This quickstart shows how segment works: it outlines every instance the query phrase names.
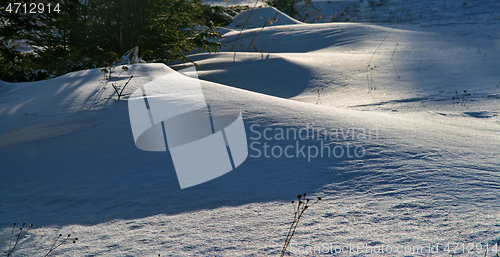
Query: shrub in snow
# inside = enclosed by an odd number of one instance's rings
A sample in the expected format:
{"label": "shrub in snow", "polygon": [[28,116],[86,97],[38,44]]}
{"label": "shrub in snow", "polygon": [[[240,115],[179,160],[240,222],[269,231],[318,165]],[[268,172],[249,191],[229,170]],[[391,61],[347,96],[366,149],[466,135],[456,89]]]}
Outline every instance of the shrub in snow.
{"label": "shrub in snow", "polygon": [[[22,227],[19,228],[19,233],[15,235],[14,236],[14,231],[16,224],[15,222],[12,227],[11,236],[3,241],[2,242],[9,240],[9,249],[7,252],[7,256],[11,256],[13,254],[12,253],[18,244],[21,239],[28,233],[31,228],[32,228],[33,224],[30,224],[27,229],[23,231],[23,228],[24,230],[26,224],[24,222],[22,226]],[[15,238],[16,238],[15,242],[13,244],[12,239]]]}
{"label": "shrub in snow", "polygon": [[78,238],[71,238],[71,235],[69,234],[65,237],[64,238],[62,234],[59,234],[54,241],[52,245],[48,251],[44,256],[45,257],[51,255],[52,252],[62,245],[66,243],[71,243],[71,242],[75,244],[77,242]]}
{"label": "shrub in snow", "polygon": [[[15,226],[16,228],[16,223],[14,223],[12,229],[10,237],[2,241],[1,243],[9,241],[9,247],[7,253],[7,257],[11,256],[16,248],[20,242],[26,235],[33,226],[31,223],[25,230],[26,223],[23,223],[19,230],[18,234],[14,234]],[[76,243],[79,238],[72,238],[70,234],[65,237],[60,233],[55,239],[51,246],[47,252],[43,257],[52,255],[55,250],[64,244],[69,243]]]}
{"label": "shrub in snow", "polygon": [[[123,87],[116,86],[116,83],[112,84],[112,85],[114,89],[117,94],[117,100],[120,100],[121,96],[128,95],[130,94],[123,94],[123,92],[125,88],[133,77],[134,76],[130,76],[129,80],[125,83]],[[124,65],[123,67],[125,67]]]}
{"label": "shrub in snow", "polygon": [[292,223],[289,229],[281,252],[280,257],[283,257],[286,253],[287,249],[289,246],[292,238],[295,234],[295,232],[300,220],[307,209],[316,204],[323,198],[319,197],[313,202],[308,198],[306,198],[306,193],[302,194],[304,195],[301,194],[297,196],[297,202],[295,201],[291,201],[292,204],[294,209],[294,214]]}
{"label": "shrub in snow", "polygon": [[323,88],[322,86],[321,91],[318,87],[317,92],[318,96],[316,105],[317,104],[322,103],[320,99],[321,95],[322,90],[323,92]]}
{"label": "shrub in snow", "polygon": [[454,104],[459,104],[463,106],[465,106],[471,95],[471,93],[467,93],[467,92],[468,91],[464,90],[462,95],[460,96],[459,97],[457,90],[456,92],[456,96],[451,99],[454,101]]}

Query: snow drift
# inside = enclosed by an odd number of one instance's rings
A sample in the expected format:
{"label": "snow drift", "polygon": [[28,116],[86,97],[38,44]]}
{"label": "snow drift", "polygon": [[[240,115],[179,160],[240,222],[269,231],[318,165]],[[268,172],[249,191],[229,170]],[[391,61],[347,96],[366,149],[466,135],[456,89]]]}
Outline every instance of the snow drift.
{"label": "snow drift", "polygon": [[[390,24],[302,24],[278,18],[289,25],[265,27],[254,42],[259,51],[242,52],[259,32],[259,24],[276,14],[273,8],[266,8],[267,15],[249,22],[250,29],[243,30],[238,52],[190,55],[201,67],[197,72],[206,103],[228,114],[241,109],[249,146],[249,157],[236,169],[208,182],[185,189],[180,189],[170,152],[143,152],[135,146],[126,99],[118,101],[111,83],[121,86],[133,75],[125,91],[130,94],[147,83],[191,65],[133,64],[123,73],[118,66],[114,78],[106,80],[99,69],[80,71],[49,80],[30,83],[0,83],[0,239],[10,236],[13,221],[36,224],[16,251],[19,256],[44,254],[57,233],[70,233],[79,238],[78,244],[61,247],[59,253],[70,256],[163,255],[237,256],[278,255],[292,215],[290,201],[303,192],[325,199],[307,213],[293,240],[292,255],[301,256],[299,249],[326,244],[340,247],[359,244],[369,250],[378,247],[429,249],[438,244],[436,256],[448,256],[445,246],[454,243],[475,243],[467,254],[484,256],[486,246],[494,245],[500,231],[498,224],[500,178],[498,102],[500,95],[497,87],[499,63],[497,22],[432,25]],[[453,97],[465,89],[473,95],[465,104],[453,104]],[[223,41],[228,45],[235,41],[240,29],[227,32]],[[425,251],[395,255],[427,256]],[[351,256],[352,252],[339,252],[338,256]],[[477,8],[494,8],[467,2]],[[5,251],[9,246],[3,243],[0,248]],[[363,252],[357,256],[377,255]]]}

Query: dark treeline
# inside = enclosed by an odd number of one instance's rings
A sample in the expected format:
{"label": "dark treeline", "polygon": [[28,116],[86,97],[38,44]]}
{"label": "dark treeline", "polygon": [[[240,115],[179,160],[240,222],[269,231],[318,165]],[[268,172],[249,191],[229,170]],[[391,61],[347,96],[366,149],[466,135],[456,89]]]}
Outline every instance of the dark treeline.
{"label": "dark treeline", "polygon": [[[224,8],[205,5],[201,0],[87,0],[38,1],[36,8],[20,6],[12,6],[12,2],[1,1],[0,9],[0,79],[7,81],[30,81],[43,79],[78,70],[111,65],[128,50],[139,45],[141,59],[162,62],[177,60],[189,61],[184,55],[194,50],[217,51],[222,45],[213,40],[222,36],[214,29],[231,21]],[[31,51],[18,51],[23,44],[35,48]]]}

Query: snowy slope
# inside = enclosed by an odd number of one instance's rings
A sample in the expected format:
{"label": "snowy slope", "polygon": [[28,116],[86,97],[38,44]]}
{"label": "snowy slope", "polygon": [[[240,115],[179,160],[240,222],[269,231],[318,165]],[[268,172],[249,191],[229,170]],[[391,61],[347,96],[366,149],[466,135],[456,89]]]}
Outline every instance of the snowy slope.
{"label": "snowy slope", "polygon": [[[133,75],[125,91],[131,92],[150,81],[190,65],[135,64],[122,74],[119,66],[113,79],[106,81],[99,69],[75,72],[50,80],[32,83],[0,83],[0,241],[10,235],[13,222],[33,223],[35,227],[20,244],[14,256],[44,255],[58,233],[79,237],[78,244],[61,246],[57,253],[67,256],[247,256],[279,255],[292,215],[291,201],[297,194],[306,192],[312,197],[321,196],[324,200],[306,212],[293,240],[292,256],[304,256],[303,247],[330,244],[334,247],[356,246],[356,252],[337,252],[336,256],[429,256],[429,245],[440,244],[432,256],[449,256],[446,244],[474,244],[464,256],[484,256],[486,244],[494,245],[500,234],[500,174],[500,130],[498,117],[500,37],[498,21],[457,22],[437,17],[432,24],[374,24],[354,23],[302,24],[290,19],[261,30],[253,23],[240,34],[235,52],[229,52],[240,30],[230,27],[222,42],[229,46],[218,54],[196,54],[189,56],[201,66],[198,72],[207,103],[219,109],[242,110],[251,155],[263,154],[259,157],[249,156],[241,166],[221,177],[181,191],[169,152],[144,152],[134,145],[126,100],[117,101],[111,83],[123,84]],[[322,131],[320,136],[305,139],[279,138],[280,129]],[[351,155],[312,157],[315,148],[326,146],[352,150]],[[264,155],[263,143],[277,149],[291,146],[294,157]],[[469,10],[494,10],[496,2],[467,3]],[[465,105],[453,104],[452,97],[464,90],[473,93]],[[254,10],[257,23],[275,16],[267,9]],[[381,253],[375,250],[389,246],[403,252]],[[271,139],[256,139],[266,128]],[[0,249],[7,252],[9,242],[3,242]],[[417,248],[416,252],[405,252],[404,247]],[[257,34],[253,47],[244,52]],[[304,146],[304,156],[295,151]]]}
{"label": "snowy slope", "polygon": [[263,7],[265,8],[251,9],[243,12],[234,17],[233,22],[226,27],[233,29],[241,29],[244,25],[246,29],[255,28],[260,28],[264,26],[274,26],[296,24],[302,23],[298,21],[272,7]]}
{"label": "snowy slope", "polygon": [[411,23],[424,25],[435,24],[433,25],[453,24],[467,22],[498,21],[500,18],[500,7],[499,2],[494,0],[476,1],[459,0],[449,1],[427,1],[405,0],[369,0],[365,1],[347,0],[337,0],[327,1],[320,0],[312,2],[312,5],[307,6],[299,2],[298,9],[305,13],[317,10],[314,14],[309,16],[306,20],[324,22],[339,21],[362,22],[403,23]]}

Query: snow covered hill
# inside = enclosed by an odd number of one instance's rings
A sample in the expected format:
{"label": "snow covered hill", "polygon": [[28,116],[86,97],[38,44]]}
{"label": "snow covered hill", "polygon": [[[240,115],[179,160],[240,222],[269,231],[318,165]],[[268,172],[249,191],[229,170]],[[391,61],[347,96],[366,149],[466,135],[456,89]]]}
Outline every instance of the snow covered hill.
{"label": "snow covered hill", "polygon": [[[188,56],[202,67],[197,70],[206,103],[222,112],[242,111],[250,153],[243,164],[227,174],[197,186],[180,189],[170,152],[144,152],[134,145],[126,98],[118,101],[112,84],[122,86],[133,76],[124,92],[130,93],[151,81],[192,65],[133,64],[126,71],[117,66],[113,79],[106,80],[99,69],[80,71],[49,80],[30,83],[0,83],[0,241],[10,236],[13,223],[33,223],[34,227],[17,246],[13,256],[35,256],[45,254],[58,233],[79,237],[78,243],[60,246],[56,253],[67,256],[275,256],[279,254],[293,215],[291,202],[299,192],[324,199],[306,212],[289,249],[291,256],[305,256],[307,248],[317,250],[309,256],[448,256],[452,253],[468,256],[486,256],[495,256],[500,235],[500,123],[499,118],[500,20],[475,17],[495,16],[496,1],[444,1],[447,11],[443,16],[438,11],[443,3],[428,1],[405,1],[405,8],[416,9],[428,4],[428,11],[410,23],[301,23],[271,8],[256,9],[241,35],[240,30],[247,16],[236,17],[221,41],[228,46],[217,54],[193,54]],[[401,7],[402,1],[389,1],[373,10],[379,16]],[[9,248],[8,240],[0,243],[0,250],[5,253]],[[262,30],[262,23],[274,17],[278,19]],[[318,2],[326,7],[346,1]],[[369,0],[359,8],[372,9]],[[473,20],[453,18],[470,14]]]}

